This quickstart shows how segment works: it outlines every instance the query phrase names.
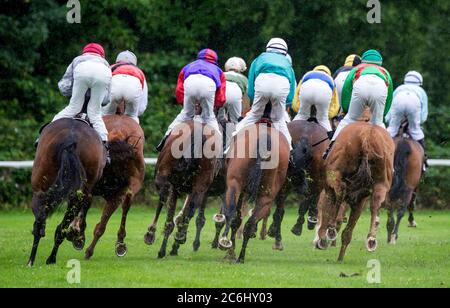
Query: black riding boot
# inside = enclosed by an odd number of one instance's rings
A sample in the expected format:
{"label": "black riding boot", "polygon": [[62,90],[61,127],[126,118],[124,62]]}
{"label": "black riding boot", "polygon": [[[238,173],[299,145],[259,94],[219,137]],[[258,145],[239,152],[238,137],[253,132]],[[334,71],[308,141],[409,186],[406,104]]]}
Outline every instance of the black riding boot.
{"label": "black riding boot", "polygon": [[328,156],[331,151],[332,148],[334,144],[334,140],[333,142],[332,140],[328,147],[324,153],[322,158],[324,159],[322,160],[326,160]]}
{"label": "black riding boot", "polygon": [[428,161],[428,154],[427,156],[426,151],[425,140],[423,139],[417,141],[422,147],[424,151],[424,167],[425,165],[424,171],[426,171],[426,167],[427,168],[429,167],[428,163],[427,159]]}
{"label": "black riding boot", "polygon": [[106,152],[106,163],[107,165],[111,164],[111,160],[110,155],[109,146],[107,141],[103,141],[103,144],[105,148]]}
{"label": "black riding boot", "polygon": [[168,136],[164,136],[160,143],[156,148],[157,151],[160,152],[162,151],[164,147],[167,140]]}

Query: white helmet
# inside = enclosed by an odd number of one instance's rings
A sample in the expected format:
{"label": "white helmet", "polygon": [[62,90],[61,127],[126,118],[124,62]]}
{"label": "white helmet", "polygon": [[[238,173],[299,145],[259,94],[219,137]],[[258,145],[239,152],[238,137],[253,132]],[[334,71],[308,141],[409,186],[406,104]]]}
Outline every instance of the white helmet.
{"label": "white helmet", "polygon": [[285,55],[288,53],[288,48],[287,44],[283,39],[279,38],[272,38],[269,42],[266,47],[267,52],[276,52],[281,53]]}
{"label": "white helmet", "polygon": [[411,71],[406,74],[404,82],[406,83],[404,84],[414,84],[422,86],[423,84],[423,78],[421,74],[419,72],[415,71]]}
{"label": "white helmet", "polygon": [[127,50],[128,51],[124,51],[118,54],[116,61],[116,63],[120,62],[124,62],[134,64],[132,65],[137,65],[137,59],[136,55],[132,52]]}
{"label": "white helmet", "polygon": [[241,58],[237,57],[233,57],[229,59],[228,59],[225,64],[225,71],[234,71],[240,73],[246,72],[247,68],[245,61]]}

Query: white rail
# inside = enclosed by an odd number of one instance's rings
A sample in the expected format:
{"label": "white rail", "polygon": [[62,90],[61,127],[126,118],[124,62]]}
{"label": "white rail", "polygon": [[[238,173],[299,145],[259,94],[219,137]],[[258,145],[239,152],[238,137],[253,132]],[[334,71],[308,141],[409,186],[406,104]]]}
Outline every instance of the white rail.
{"label": "white rail", "polygon": [[[33,161],[0,161],[0,168],[26,169],[32,168],[33,164]],[[450,159],[429,159],[428,162],[430,166],[437,167],[450,167]],[[146,158],[144,162],[148,165],[156,165],[157,159],[155,158]]]}

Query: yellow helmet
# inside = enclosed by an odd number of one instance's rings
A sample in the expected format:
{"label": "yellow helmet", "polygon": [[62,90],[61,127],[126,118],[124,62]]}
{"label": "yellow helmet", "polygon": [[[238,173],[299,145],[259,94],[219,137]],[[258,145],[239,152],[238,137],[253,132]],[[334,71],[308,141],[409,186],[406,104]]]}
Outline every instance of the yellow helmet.
{"label": "yellow helmet", "polygon": [[351,67],[357,66],[357,65],[361,64],[361,57],[357,55],[350,55],[346,58],[344,66]]}
{"label": "yellow helmet", "polygon": [[330,76],[332,75],[331,70],[326,66],[324,65],[320,65],[316,67],[312,70],[315,71],[320,71],[325,73]]}

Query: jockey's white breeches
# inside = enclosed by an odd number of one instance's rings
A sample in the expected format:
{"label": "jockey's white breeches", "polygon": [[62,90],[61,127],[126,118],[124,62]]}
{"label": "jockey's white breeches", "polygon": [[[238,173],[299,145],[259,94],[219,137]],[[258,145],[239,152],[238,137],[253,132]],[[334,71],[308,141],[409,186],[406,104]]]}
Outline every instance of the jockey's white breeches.
{"label": "jockey's white breeches", "polygon": [[408,91],[402,91],[394,97],[390,113],[391,113],[391,118],[389,124],[388,131],[392,137],[396,137],[402,121],[405,117],[408,121],[409,125],[409,132],[411,136],[414,140],[422,140],[425,136],[423,131],[420,125],[421,123],[421,103],[419,97],[415,93]]}
{"label": "jockey's white breeches", "polygon": [[76,66],[74,70],[74,80],[72,94],[69,105],[54,117],[53,121],[63,118],[72,118],[81,112],[84,104],[86,92],[90,89],[91,93],[90,99],[87,108],[87,114],[91,123],[100,136],[103,142],[108,140],[108,132],[102,118],[102,103],[108,93],[108,89],[110,85],[112,76],[111,70],[103,64],[92,61],[87,61]]}

